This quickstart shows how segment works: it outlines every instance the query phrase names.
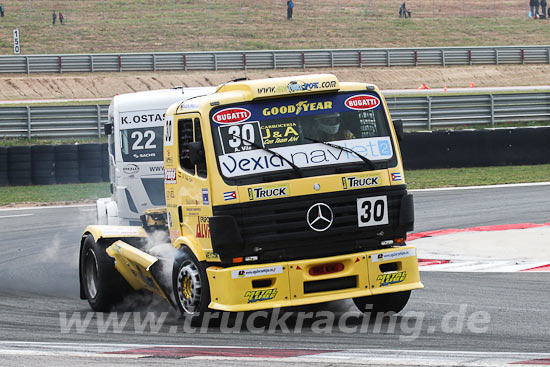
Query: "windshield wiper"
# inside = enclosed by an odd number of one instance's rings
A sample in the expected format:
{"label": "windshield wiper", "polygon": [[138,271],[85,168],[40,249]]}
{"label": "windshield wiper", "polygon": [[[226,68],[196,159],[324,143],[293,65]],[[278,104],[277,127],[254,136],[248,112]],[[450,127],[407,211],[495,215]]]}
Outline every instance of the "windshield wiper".
{"label": "windshield wiper", "polygon": [[294,170],[299,178],[300,178],[304,177],[302,169],[296,165],[290,160],[280,154],[279,153],[254,142],[241,137],[241,136],[234,134],[230,134],[233,138],[237,138],[255,147],[263,150],[279,158],[289,164]]}
{"label": "windshield wiper", "polygon": [[358,157],[364,162],[373,170],[377,169],[376,168],[375,164],[369,159],[350,148],[345,147],[328,142],[315,139],[307,137],[303,137],[308,140],[316,143],[320,143],[331,147],[339,149],[339,150],[354,154]]}

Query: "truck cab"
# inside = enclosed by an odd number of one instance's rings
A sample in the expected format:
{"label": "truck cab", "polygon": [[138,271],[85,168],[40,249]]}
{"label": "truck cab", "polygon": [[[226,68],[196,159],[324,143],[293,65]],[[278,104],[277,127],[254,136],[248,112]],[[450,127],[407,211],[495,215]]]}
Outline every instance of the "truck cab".
{"label": "truck cab", "polygon": [[140,225],[139,217],[146,209],[165,206],[163,176],[164,178],[162,137],[164,115],[168,107],[172,104],[190,98],[214,92],[216,88],[210,87],[199,87],[195,88],[177,88],[133,93],[117,95],[113,98],[108,111],[108,123],[105,130],[108,136],[108,142],[111,191],[112,197],[98,199],[97,203],[98,220],[99,224]]}

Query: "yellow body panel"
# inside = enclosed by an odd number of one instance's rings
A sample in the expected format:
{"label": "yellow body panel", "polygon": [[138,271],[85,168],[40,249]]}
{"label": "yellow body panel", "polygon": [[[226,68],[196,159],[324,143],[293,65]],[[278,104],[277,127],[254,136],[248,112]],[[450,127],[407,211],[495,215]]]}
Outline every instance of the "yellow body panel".
{"label": "yellow body panel", "polygon": [[[211,301],[210,308],[225,311],[244,311],[311,304],[344,299],[424,288],[419,278],[417,259],[415,248],[408,246],[397,248],[364,252],[324,258],[265,264],[236,266],[228,268],[208,267],[207,272],[210,285]],[[355,278],[354,286],[333,290],[304,292],[304,286],[312,282],[333,280],[341,278]],[[335,273],[320,275],[311,275],[309,270],[317,265],[343,263],[344,269]],[[379,260],[379,255],[398,253],[404,254]],[[395,283],[382,286],[380,278],[392,279]],[[380,264],[396,270],[384,271],[380,269]],[[407,276],[401,276],[404,271]],[[388,264],[394,264],[391,268]]]}
{"label": "yellow body panel", "polygon": [[135,290],[146,289],[159,295],[166,299],[170,304],[172,302],[162,289],[151,272],[151,268],[159,259],[146,253],[120,240],[114,243],[106,249],[107,254],[115,259],[115,267],[131,286]]}
{"label": "yellow body panel", "polygon": [[91,225],[86,227],[84,233],[87,233],[91,234],[96,242],[101,238],[110,238],[147,237],[147,234],[143,227],[135,226],[125,226],[103,225]]}

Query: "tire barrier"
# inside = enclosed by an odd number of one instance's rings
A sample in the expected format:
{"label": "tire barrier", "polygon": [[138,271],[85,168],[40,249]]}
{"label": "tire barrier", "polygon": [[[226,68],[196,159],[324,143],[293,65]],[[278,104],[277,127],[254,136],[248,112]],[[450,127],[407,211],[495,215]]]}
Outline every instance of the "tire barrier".
{"label": "tire barrier", "polygon": [[8,166],[7,152],[7,148],[5,147],[0,147],[0,186],[5,186],[9,185],[8,174],[8,170],[7,166]]}
{"label": "tire barrier", "polygon": [[48,185],[56,183],[55,168],[55,150],[54,146],[41,145],[31,146],[31,151],[32,183],[35,185]]}
{"label": "tire barrier", "polygon": [[102,175],[102,152],[100,144],[82,144],[77,146],[78,148],[78,159],[79,181],[83,183],[101,182],[103,180]]}
{"label": "tire barrier", "polygon": [[102,171],[102,177],[103,181],[109,181],[109,160],[108,145],[106,144],[101,144],[101,153]]}
{"label": "tire barrier", "polygon": [[55,148],[55,168],[56,183],[64,184],[67,183],[79,183],[79,172],[78,149],[78,145],[57,145]]}
{"label": "tire barrier", "polygon": [[[404,139],[400,144],[405,169],[422,169],[522,165],[550,164],[550,127],[491,129],[405,133]],[[107,144],[82,144],[80,145],[63,145],[53,146],[55,183],[72,183],[108,181],[109,171]],[[51,172],[51,148],[25,147],[0,148],[0,185],[26,185],[47,181],[53,183],[53,179],[46,178]]]}
{"label": "tire barrier", "polygon": [[31,164],[31,146],[14,146],[12,147],[8,147],[7,152],[8,163],[7,166],[9,184],[13,186],[28,185],[32,185]]}
{"label": "tire barrier", "polygon": [[403,141],[400,145],[404,161],[404,169],[420,169],[474,167],[516,165],[550,164],[550,127],[535,127],[533,128],[490,129],[475,130],[441,131],[406,133]]}

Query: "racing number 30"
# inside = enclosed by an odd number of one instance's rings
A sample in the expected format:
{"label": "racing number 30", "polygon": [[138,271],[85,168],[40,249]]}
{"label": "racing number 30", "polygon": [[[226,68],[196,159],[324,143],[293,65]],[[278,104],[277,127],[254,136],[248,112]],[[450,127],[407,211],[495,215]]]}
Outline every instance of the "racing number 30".
{"label": "racing number 30", "polygon": [[378,196],[376,197],[361,198],[357,199],[358,226],[361,227],[389,224],[388,223],[387,196]]}

